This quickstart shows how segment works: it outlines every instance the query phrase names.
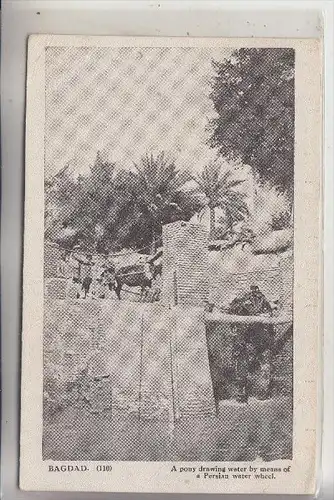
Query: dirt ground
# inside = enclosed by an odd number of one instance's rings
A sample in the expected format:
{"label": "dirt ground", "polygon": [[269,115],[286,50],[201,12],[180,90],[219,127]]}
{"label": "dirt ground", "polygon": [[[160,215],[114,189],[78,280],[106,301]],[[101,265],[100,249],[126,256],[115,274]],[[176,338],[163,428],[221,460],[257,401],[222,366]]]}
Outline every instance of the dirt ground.
{"label": "dirt ground", "polygon": [[247,405],[233,401],[220,401],[218,415],[214,417],[182,418],[174,424],[165,420],[138,421],[138,417],[118,414],[93,414],[83,407],[68,407],[57,414],[52,420],[44,425],[43,444],[43,460],[72,460],[167,461],[252,461],[259,458],[265,461],[292,458],[292,399],[288,396],[282,396],[265,401],[250,399]]}

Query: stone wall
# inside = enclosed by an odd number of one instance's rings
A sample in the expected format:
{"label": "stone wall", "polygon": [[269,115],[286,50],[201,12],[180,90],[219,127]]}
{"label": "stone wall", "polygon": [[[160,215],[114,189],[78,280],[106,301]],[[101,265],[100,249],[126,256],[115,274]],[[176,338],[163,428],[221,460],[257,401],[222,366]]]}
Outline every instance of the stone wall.
{"label": "stone wall", "polygon": [[162,267],[163,271],[162,302],[167,305],[197,306],[202,305],[208,297],[208,231],[201,225],[180,221],[163,226],[163,262]]}

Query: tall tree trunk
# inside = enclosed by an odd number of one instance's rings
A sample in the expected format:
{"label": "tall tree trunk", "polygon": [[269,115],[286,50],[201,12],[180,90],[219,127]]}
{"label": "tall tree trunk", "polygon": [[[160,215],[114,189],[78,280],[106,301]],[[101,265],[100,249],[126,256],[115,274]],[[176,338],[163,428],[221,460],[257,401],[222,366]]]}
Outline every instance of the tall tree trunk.
{"label": "tall tree trunk", "polygon": [[215,239],[215,208],[211,206],[209,207],[210,211],[210,224],[209,228],[210,234],[210,239]]}
{"label": "tall tree trunk", "polygon": [[224,238],[232,231],[233,225],[233,221],[228,208],[225,204],[224,206],[224,210],[225,214],[223,228],[223,238]]}

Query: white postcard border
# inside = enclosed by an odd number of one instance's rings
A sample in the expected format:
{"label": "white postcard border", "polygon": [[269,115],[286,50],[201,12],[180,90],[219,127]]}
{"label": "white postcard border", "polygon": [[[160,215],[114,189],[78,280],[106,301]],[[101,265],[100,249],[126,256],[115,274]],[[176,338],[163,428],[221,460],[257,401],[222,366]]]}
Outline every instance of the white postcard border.
{"label": "white postcard border", "polygon": [[[23,293],[22,357],[20,488],[28,490],[83,491],[245,493],[314,493],[317,433],[319,429],[317,403],[319,368],[319,346],[321,342],[321,223],[320,213],[321,157],[321,43],[315,40],[189,38],[103,37],[35,35],[30,37],[28,60],[26,133],[26,161]],[[42,460],[42,372],[43,299],[44,141],[45,107],[44,85],[45,46],[88,46],[109,47],[122,46],[155,47],[159,46],[182,47],[219,47],[293,47],[296,51],[295,208],[295,240],[294,245],[295,267],[294,292],[294,457],[292,461],[270,461],[270,466],[292,467],[289,475],[277,480],[264,480],[260,483],[254,480],[226,481],[196,479],[195,475],[170,473],[171,467],[179,463],[161,462],[112,462],[113,469],[111,475],[99,473],[94,469],[100,462],[75,462],[75,465],[88,464],[91,470],[87,472],[48,472],[48,466],[55,462]],[[205,463],[190,462],[189,466],[206,465]],[[217,465],[210,461],[209,466]]]}

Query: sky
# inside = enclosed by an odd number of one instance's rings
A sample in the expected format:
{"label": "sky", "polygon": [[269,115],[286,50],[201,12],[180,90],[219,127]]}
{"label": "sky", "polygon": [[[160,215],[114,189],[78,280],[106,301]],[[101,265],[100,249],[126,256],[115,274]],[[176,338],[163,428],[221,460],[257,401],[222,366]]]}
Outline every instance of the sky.
{"label": "sky", "polygon": [[96,157],[97,151],[101,152],[104,159],[115,162],[118,167],[131,169],[144,153],[158,153],[162,151],[175,160],[177,166],[195,173],[216,156],[216,151],[205,144],[209,136],[206,130],[208,119],[216,115],[210,97],[210,80],[213,76],[212,60],[222,61],[231,54],[231,49],[191,48],[127,48],[47,47],[46,52],[46,84],[45,93],[46,101],[45,170],[46,176],[52,175],[69,163],[77,174],[88,172]]}

